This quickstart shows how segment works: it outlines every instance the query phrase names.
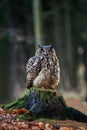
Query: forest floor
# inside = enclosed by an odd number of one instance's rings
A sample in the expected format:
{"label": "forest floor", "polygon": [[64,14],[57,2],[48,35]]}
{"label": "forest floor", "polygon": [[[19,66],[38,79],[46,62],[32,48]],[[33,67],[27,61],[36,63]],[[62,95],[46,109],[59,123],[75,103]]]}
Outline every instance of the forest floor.
{"label": "forest floor", "polygon": [[70,107],[72,107],[78,110],[87,115],[87,102],[84,101],[78,98],[74,99],[76,98],[69,97],[71,98],[67,97],[69,98],[64,98],[66,102],[66,104]]}
{"label": "forest floor", "polygon": [[[51,120],[49,119],[47,119],[44,123],[44,120],[38,119],[39,120],[30,121],[26,121],[14,120],[14,119],[16,116],[27,112],[29,110],[24,109],[24,108],[12,110],[5,110],[1,108],[0,109],[0,130],[87,130],[87,123],[80,122],[69,120],[62,121],[56,120]],[[77,99],[71,98],[67,97],[69,98],[65,98],[66,103],[67,105],[76,109],[86,114],[87,114],[87,103],[82,101],[81,99]],[[49,122],[49,121],[50,120],[50,123]]]}

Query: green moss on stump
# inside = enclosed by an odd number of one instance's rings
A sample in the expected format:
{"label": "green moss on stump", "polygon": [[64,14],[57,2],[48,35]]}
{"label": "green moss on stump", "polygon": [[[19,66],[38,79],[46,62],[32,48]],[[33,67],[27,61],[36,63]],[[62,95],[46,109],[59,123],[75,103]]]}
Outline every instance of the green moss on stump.
{"label": "green moss on stump", "polygon": [[14,109],[21,108],[25,107],[25,104],[27,99],[30,92],[30,90],[26,90],[24,95],[16,100],[17,101],[14,101],[11,103],[3,105],[2,107],[5,109],[13,110]]}
{"label": "green moss on stump", "polygon": [[53,118],[63,119],[67,119],[67,106],[62,96],[59,96],[57,95],[55,90],[43,89],[36,88],[32,88],[31,90],[30,88],[30,93],[28,97],[28,99],[26,103],[26,108],[34,113],[35,117],[39,118],[38,117]]}
{"label": "green moss on stump", "polygon": [[[39,88],[31,87],[30,89],[26,89],[24,95],[16,100],[17,101],[13,101],[12,103],[0,105],[0,107],[4,107],[2,108],[7,109],[13,110],[13,109],[25,107],[26,103],[27,100],[30,93],[34,91],[39,91],[40,94],[41,92],[41,97],[44,101],[44,97],[46,97],[47,101],[50,101],[50,98],[54,96],[52,95],[56,95],[56,91],[54,90],[47,89],[47,90]],[[48,96],[48,93],[52,94],[51,95],[51,97]]]}
{"label": "green moss on stump", "polygon": [[[27,113],[27,117],[30,113],[31,111],[36,118],[40,117],[53,118],[57,117],[59,119],[66,119],[67,117],[67,105],[66,105],[62,96],[59,96],[57,95],[55,90],[46,89],[42,89],[33,87],[31,88],[26,90],[24,95],[22,97],[11,103],[4,105],[3,108],[12,110],[13,109],[19,108],[23,108],[23,107],[28,109],[29,111],[29,113]],[[20,118],[24,118],[26,117],[26,113],[25,115],[20,116]]]}
{"label": "green moss on stump", "polygon": [[26,113],[19,116],[18,118],[22,120],[28,119],[26,120],[32,120],[40,118],[56,120],[54,119],[60,119],[64,120],[65,119],[69,119],[83,122],[87,122],[87,115],[85,115],[77,110],[73,108],[68,107],[65,102],[63,96],[57,94],[55,90],[43,89],[31,87],[31,88],[26,90],[24,95],[20,98],[13,102],[5,105],[0,105],[2,107],[6,109],[10,109],[10,110],[18,108],[23,108],[23,107],[28,109],[30,111]]}

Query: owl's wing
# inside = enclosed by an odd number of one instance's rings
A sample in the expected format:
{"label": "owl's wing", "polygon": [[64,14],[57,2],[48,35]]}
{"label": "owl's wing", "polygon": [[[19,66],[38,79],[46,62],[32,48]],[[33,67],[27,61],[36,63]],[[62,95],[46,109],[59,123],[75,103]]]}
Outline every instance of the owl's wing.
{"label": "owl's wing", "polygon": [[26,75],[27,73],[26,82],[26,87],[28,88],[32,86],[33,82],[33,81],[39,73],[41,69],[41,58],[39,57],[34,57],[36,56],[32,57],[28,60],[27,66],[26,64]]}
{"label": "owl's wing", "polygon": [[57,68],[58,80],[58,85],[60,82],[60,70],[59,59],[57,59]]}

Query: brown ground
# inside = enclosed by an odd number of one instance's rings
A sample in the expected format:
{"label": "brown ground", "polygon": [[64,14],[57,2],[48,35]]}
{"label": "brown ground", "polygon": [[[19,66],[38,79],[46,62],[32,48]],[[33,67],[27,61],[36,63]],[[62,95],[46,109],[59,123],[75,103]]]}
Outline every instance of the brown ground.
{"label": "brown ground", "polygon": [[78,110],[81,111],[81,112],[86,114],[87,116],[87,102],[82,101],[84,100],[79,99],[69,98],[65,98],[65,100],[68,106],[73,107]]}
{"label": "brown ground", "polygon": [[[42,121],[37,120],[35,121],[24,121],[14,120],[13,118],[17,117],[16,116],[27,112],[27,110],[23,108],[21,109],[16,109],[11,111],[9,110],[5,110],[1,108],[0,109],[0,130],[87,130],[87,123],[73,121],[71,120],[62,121],[54,120],[55,121],[51,120],[49,124],[49,122],[48,119],[45,123]],[[73,107],[82,112],[86,114],[87,114],[87,103],[82,101],[83,100],[71,98],[66,98],[65,100],[68,106],[69,106]],[[57,123],[54,123],[55,122]]]}

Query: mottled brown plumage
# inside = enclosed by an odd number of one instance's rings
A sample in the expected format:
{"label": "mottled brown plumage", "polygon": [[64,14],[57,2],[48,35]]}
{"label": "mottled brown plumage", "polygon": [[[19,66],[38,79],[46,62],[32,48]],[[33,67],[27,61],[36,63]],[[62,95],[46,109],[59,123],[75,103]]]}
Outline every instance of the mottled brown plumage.
{"label": "mottled brown plumage", "polygon": [[58,85],[60,81],[60,72],[59,61],[56,55],[56,53],[52,45],[48,45],[50,46],[39,46],[39,49],[37,49],[35,56],[30,58],[28,61],[26,68],[27,77],[26,80],[26,84],[27,88],[31,87],[32,86],[43,88],[54,89],[57,85],[58,87]]}

